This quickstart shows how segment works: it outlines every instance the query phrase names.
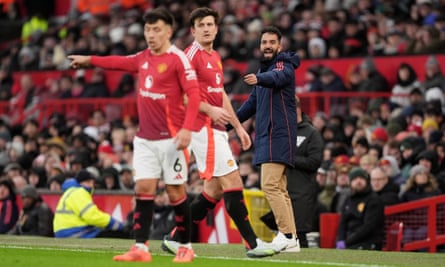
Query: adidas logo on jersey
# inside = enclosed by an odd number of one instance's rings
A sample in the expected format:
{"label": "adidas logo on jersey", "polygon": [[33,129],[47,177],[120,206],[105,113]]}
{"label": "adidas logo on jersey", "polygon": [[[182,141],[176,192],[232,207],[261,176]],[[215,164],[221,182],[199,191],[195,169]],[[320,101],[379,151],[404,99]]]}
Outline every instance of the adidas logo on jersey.
{"label": "adidas logo on jersey", "polygon": [[148,69],[148,62],[146,62],[140,67],[143,69]]}
{"label": "adidas logo on jersey", "polygon": [[183,178],[181,174],[179,173],[178,173],[175,178],[175,180],[178,180]]}
{"label": "adidas logo on jersey", "polygon": [[212,65],[208,62],[207,67],[207,69],[212,69]]}

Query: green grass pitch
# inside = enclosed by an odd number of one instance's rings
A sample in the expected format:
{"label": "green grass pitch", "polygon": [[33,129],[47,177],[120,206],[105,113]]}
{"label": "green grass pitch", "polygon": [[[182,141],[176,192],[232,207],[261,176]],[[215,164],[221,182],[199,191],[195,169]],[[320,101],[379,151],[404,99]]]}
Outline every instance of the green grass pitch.
{"label": "green grass pitch", "polygon": [[[130,263],[116,262],[112,260],[113,255],[123,253],[133,244],[133,240],[111,239],[62,239],[0,235],[0,267],[50,267],[54,266],[69,267],[104,267],[123,266],[136,267],[149,265],[159,267],[177,266],[178,264],[172,262],[173,256],[162,251],[160,247],[160,241],[150,241],[150,247],[153,257],[152,263]],[[281,253],[268,258],[251,259],[246,257],[244,247],[240,244],[217,245],[195,243],[193,247],[197,256],[193,263],[181,264],[179,265],[190,265],[202,267],[224,267],[237,266],[244,267],[297,266],[313,267],[318,266],[347,266],[351,267],[404,266],[429,267],[443,266],[445,262],[445,253],[382,252],[368,251],[344,250],[310,248],[304,249],[299,253]]]}

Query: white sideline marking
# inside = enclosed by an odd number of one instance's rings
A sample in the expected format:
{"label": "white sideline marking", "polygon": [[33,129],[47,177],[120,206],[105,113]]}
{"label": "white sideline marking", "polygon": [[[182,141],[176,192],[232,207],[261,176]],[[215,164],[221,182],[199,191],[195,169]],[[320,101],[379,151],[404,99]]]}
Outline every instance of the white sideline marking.
{"label": "white sideline marking", "polygon": [[[340,263],[332,262],[328,262],[306,261],[296,261],[273,259],[268,258],[268,262],[280,263],[287,264],[291,263],[306,264],[320,264],[332,266],[339,266],[362,267],[392,267],[392,265],[379,265],[357,264]],[[0,245],[0,248],[25,249],[23,250],[47,250],[64,251],[83,252],[106,253],[114,252],[113,251],[107,250],[94,250],[88,249],[66,248],[61,248],[39,247],[33,247],[10,245]],[[260,258],[256,259],[250,258],[234,258],[218,256],[199,256],[196,258],[213,259],[221,259],[235,261],[262,261],[265,259]],[[171,257],[171,255],[163,254],[152,253],[152,255],[161,256],[166,256]]]}

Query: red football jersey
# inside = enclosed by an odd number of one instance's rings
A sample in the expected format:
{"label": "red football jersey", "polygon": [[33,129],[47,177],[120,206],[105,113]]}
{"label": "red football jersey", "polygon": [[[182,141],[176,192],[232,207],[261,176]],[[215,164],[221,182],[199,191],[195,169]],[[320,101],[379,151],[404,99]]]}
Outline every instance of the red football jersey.
{"label": "red football jersey", "polygon": [[[185,53],[190,60],[197,74],[199,84],[201,100],[209,103],[210,105],[215,106],[222,107],[223,105],[224,77],[221,59],[218,53],[213,50],[210,52],[206,51],[198,42],[194,41],[189,47],[185,49]],[[195,126],[200,129],[199,124],[203,124],[207,118],[206,114],[200,112],[197,120]],[[225,130],[225,128],[212,123],[212,127],[221,130]]]}
{"label": "red football jersey", "polygon": [[[137,102],[139,121],[139,129],[137,135],[142,138],[150,140],[157,140],[170,138],[174,137],[180,128],[185,128],[190,130],[194,130],[194,122],[198,114],[200,100],[198,84],[195,71],[183,51],[172,45],[163,55],[153,55],[149,49],[144,50],[134,55],[126,56],[107,56],[103,57],[91,56],[91,64],[102,68],[122,70],[138,73],[137,94]],[[185,109],[184,102],[184,93],[188,98],[188,105]]]}

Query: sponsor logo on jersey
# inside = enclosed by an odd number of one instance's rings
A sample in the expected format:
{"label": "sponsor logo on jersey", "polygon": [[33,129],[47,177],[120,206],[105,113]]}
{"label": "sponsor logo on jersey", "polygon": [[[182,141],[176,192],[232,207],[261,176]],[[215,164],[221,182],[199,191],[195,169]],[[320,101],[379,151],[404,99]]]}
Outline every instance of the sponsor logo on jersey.
{"label": "sponsor logo on jersey", "polygon": [[222,80],[220,74],[221,73],[216,73],[215,78],[216,84],[219,84],[217,85],[221,84]]}
{"label": "sponsor logo on jersey", "polygon": [[149,76],[146,76],[144,84],[145,88],[150,89],[153,85],[153,79],[151,75],[147,75]]}
{"label": "sponsor logo on jersey", "polygon": [[142,90],[144,89],[140,90],[139,89],[140,94],[142,97],[146,97],[150,98],[154,100],[162,100],[166,99],[166,95],[164,94],[157,93],[153,93],[147,90]]}
{"label": "sponsor logo on jersey", "polygon": [[162,73],[166,71],[167,69],[167,64],[163,63],[162,63],[158,65],[157,68],[158,73]]}
{"label": "sponsor logo on jersey", "polygon": [[221,87],[216,87],[218,88],[210,87],[210,85],[207,89],[208,92],[211,93],[218,93],[223,91],[223,88]]}

